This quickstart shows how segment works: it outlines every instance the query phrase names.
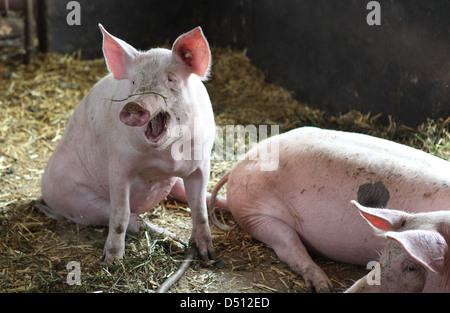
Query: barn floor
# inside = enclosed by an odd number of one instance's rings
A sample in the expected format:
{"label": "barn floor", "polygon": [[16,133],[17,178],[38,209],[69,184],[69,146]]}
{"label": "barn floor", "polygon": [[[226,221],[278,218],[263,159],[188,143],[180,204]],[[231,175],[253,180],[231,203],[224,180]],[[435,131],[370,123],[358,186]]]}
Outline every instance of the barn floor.
{"label": "barn floor", "polygon": [[[100,262],[107,233],[105,227],[83,227],[65,220],[51,220],[32,206],[40,196],[40,179],[48,159],[64,131],[67,119],[73,109],[95,82],[106,74],[106,68],[103,60],[82,61],[78,54],[70,55],[41,54],[37,56],[34,63],[27,66],[22,64],[22,55],[16,51],[2,50],[0,54],[0,205],[0,292],[153,292],[178,268],[184,256],[184,248],[172,241],[143,231],[135,236],[127,235],[125,258],[112,266],[104,267]],[[367,133],[404,143],[450,160],[450,118],[429,121],[415,129],[397,123],[390,118],[390,125],[384,126],[378,122],[378,117],[354,111],[334,116],[295,101],[290,93],[277,85],[266,82],[264,74],[252,64],[243,53],[226,49],[213,48],[214,61],[212,77],[206,85],[211,96],[217,125],[278,124],[281,132],[307,125]],[[195,260],[182,279],[169,292],[308,292],[302,280],[279,261],[272,249],[257,241],[240,229],[225,233],[212,226],[213,239],[217,254],[221,261],[213,264]],[[188,207],[169,198],[144,216],[155,224],[170,229],[187,242],[191,231],[190,213]],[[314,258],[334,282],[336,291],[342,291],[367,272],[365,268],[335,262],[321,258]],[[234,161],[213,161],[209,190],[232,165]],[[81,285],[70,285],[67,280],[70,269],[66,265],[72,261],[80,263]]]}

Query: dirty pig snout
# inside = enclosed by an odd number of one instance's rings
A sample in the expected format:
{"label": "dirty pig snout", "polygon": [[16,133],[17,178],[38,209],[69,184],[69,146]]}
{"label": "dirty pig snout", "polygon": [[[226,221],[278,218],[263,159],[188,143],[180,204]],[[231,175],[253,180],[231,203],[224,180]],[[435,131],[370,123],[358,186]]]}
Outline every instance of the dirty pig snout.
{"label": "dirty pig snout", "polygon": [[130,102],[125,105],[121,111],[119,116],[121,121],[128,126],[136,127],[137,126],[144,126],[151,118],[150,112],[139,104],[135,102]]}
{"label": "dirty pig snout", "polygon": [[136,127],[147,125],[145,132],[146,137],[154,144],[162,144],[162,139],[166,133],[168,128],[169,118],[169,113],[167,112],[160,111],[152,116],[149,111],[137,102],[128,102],[123,108],[120,113],[120,120],[125,124],[129,126]]}

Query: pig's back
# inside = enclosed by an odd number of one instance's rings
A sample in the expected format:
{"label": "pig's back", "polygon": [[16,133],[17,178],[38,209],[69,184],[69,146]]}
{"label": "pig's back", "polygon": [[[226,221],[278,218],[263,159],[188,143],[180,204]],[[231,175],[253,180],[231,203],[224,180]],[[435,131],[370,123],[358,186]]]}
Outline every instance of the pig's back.
{"label": "pig's back", "polygon": [[308,155],[312,157],[322,155],[337,160],[345,160],[356,166],[377,168],[382,167],[386,169],[398,170],[405,169],[422,173],[433,173],[450,180],[450,162],[444,160],[414,148],[387,140],[363,134],[331,130],[327,130],[311,127],[303,127],[285,133],[280,136],[280,158],[287,159],[295,158],[297,155],[304,156]]}

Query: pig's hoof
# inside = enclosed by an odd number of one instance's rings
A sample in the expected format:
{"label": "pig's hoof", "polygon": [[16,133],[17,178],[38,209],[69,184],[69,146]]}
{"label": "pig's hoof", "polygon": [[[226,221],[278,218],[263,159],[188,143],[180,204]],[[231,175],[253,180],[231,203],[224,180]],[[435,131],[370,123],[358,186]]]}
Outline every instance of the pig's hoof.
{"label": "pig's hoof", "polygon": [[303,275],[302,275],[304,280],[307,287],[310,292],[325,293],[334,292],[333,286],[331,282],[324,272],[323,272],[321,268],[313,266],[315,267],[308,267]]}
{"label": "pig's hoof", "polygon": [[108,237],[103,251],[103,255],[101,259],[102,263],[107,264],[114,264],[114,262],[123,259],[124,251],[125,249],[124,242],[122,243],[118,240],[112,240]]}
{"label": "pig's hoof", "polygon": [[202,260],[207,261],[216,259],[216,256],[214,248],[211,240],[205,240],[205,241],[198,243],[195,240],[195,246],[197,247],[197,251]]}
{"label": "pig's hoof", "polygon": [[210,227],[194,227],[192,231],[191,238],[191,242],[195,243],[199,255],[204,261],[213,260],[216,258],[215,251],[212,242],[211,234],[209,228]]}
{"label": "pig's hoof", "polygon": [[122,261],[123,258],[110,253],[104,252],[100,260],[103,266],[109,266],[119,262]]}

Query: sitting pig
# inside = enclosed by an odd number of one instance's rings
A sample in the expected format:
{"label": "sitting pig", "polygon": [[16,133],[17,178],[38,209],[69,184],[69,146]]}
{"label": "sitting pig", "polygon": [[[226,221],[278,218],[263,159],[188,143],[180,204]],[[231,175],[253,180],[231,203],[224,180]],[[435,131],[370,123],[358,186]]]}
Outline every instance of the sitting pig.
{"label": "sitting pig", "polygon": [[[280,258],[295,272],[302,275],[307,285],[319,292],[331,290],[332,284],[320,267],[313,262],[307,251],[341,262],[365,265],[370,261],[377,259],[377,251],[383,247],[383,238],[375,236],[369,225],[361,222],[359,214],[349,202],[354,199],[364,206],[382,208],[388,207],[399,208],[412,212],[444,210],[450,210],[450,163],[446,161],[410,147],[367,135],[307,127],[296,129],[264,140],[254,147],[218,182],[212,193],[210,209],[214,210],[215,198],[220,187],[227,182],[227,208],[241,227],[257,239],[271,246]],[[219,224],[212,213],[213,223]],[[278,158],[278,167],[272,166]]]}
{"label": "sitting pig", "polygon": [[[103,52],[110,73],[95,85],[75,109],[62,138],[47,164],[42,180],[42,195],[46,206],[39,206],[51,217],[65,217],[82,225],[105,225],[110,227],[104,250],[104,260],[111,262],[116,258],[123,258],[125,231],[137,232],[142,222],[138,218],[138,214],[148,211],[173,190],[186,196],[191,209],[193,226],[192,237],[201,257],[205,259],[213,258],[214,254],[208,220],[206,201],[206,188],[210,172],[210,152],[213,144],[215,126],[211,103],[207,92],[202,82],[208,75],[210,68],[210,50],[200,26],[176,39],[171,50],[156,48],[142,53],[125,42],[111,35],[99,24],[103,37]],[[195,152],[195,158],[179,158],[180,148],[189,147]]]}
{"label": "sitting pig", "polygon": [[450,243],[450,211],[440,211],[410,214],[405,212],[392,210],[367,208],[356,203],[362,215],[373,228],[377,235],[387,238],[387,242],[382,252],[379,264],[367,275],[359,280],[345,292],[450,292],[450,255],[448,247]]}

